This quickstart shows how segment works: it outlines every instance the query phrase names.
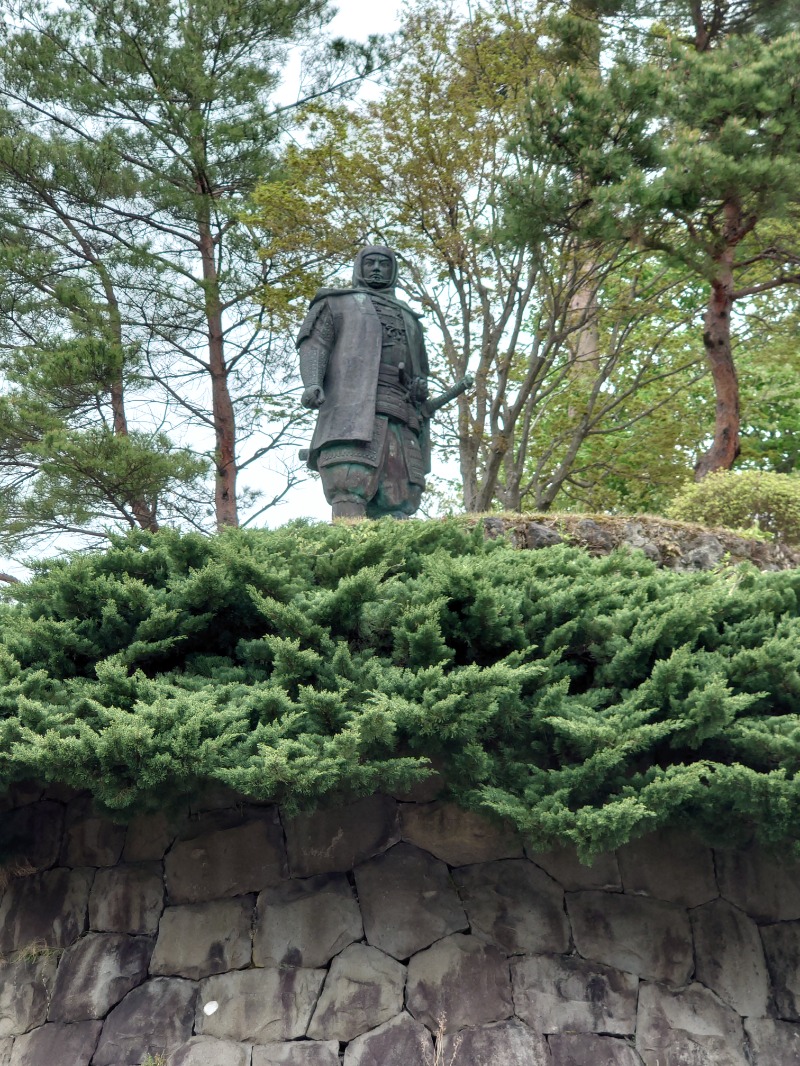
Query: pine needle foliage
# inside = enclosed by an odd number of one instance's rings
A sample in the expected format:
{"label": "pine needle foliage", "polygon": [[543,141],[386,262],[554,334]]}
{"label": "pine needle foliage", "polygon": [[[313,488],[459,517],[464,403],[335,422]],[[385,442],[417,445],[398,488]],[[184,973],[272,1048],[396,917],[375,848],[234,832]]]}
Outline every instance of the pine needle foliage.
{"label": "pine needle foliage", "polygon": [[511,819],[536,849],[572,842],[585,857],[666,824],[695,830],[717,844],[749,841],[800,849],[800,572],[761,573],[747,566],[710,573],[680,574],[659,569],[636,552],[597,558],[567,545],[526,553],[451,521],[322,526],[292,524],[274,531],[231,530],[213,539],[167,531],[116,538],[108,551],[42,564],[33,580],[13,589],[0,609],[0,789],[25,778],[88,789],[101,807],[121,817],[175,803],[218,781],[253,799],[277,801],[294,810],[412,784],[440,766],[454,800],[467,808]]}

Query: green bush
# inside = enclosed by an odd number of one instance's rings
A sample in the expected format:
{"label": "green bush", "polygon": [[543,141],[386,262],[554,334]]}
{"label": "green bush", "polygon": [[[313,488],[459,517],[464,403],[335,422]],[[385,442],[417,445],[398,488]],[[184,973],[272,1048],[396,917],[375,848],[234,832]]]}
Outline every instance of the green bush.
{"label": "green bush", "polygon": [[800,545],[800,476],[764,471],[724,471],[711,474],[698,483],[687,486],[675,499],[667,511],[667,517],[715,526],[722,526],[741,531],[759,531],[796,545]]}
{"label": "green bush", "polygon": [[217,781],[249,797],[279,801],[292,809],[407,785],[429,774],[429,759],[442,766],[453,798],[467,808],[510,817],[538,848],[572,841],[587,855],[663,825],[691,826],[718,844],[754,838],[779,846],[800,842],[800,572],[759,573],[748,566],[719,574],[660,571],[637,552],[598,558],[566,545],[530,553],[484,539],[455,522],[385,522],[343,527],[292,525],[270,532],[231,531],[216,538],[138,533],[116,541],[110,551],[47,564],[0,609],[0,789],[25,778],[88,789],[104,809],[126,815],[178,801]]}

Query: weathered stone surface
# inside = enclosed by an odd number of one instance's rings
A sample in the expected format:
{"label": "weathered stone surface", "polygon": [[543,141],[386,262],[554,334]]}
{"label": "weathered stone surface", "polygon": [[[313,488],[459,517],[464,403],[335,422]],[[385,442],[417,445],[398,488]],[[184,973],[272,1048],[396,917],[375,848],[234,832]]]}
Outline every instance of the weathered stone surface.
{"label": "weathered stone surface", "polygon": [[30,959],[24,959],[14,962],[0,962],[0,1037],[23,1033],[44,1023],[46,1019],[49,999],[52,991],[56,973],[57,959],[54,954],[46,954]]}
{"label": "weathered stone surface", "polygon": [[636,1037],[636,1047],[647,1066],[747,1066],[743,1048],[742,1020],[710,991],[699,984],[695,983],[678,992],[657,984],[643,984],[640,988]]}
{"label": "weathered stone surface", "polygon": [[122,856],[123,861],[130,863],[161,860],[176,836],[177,830],[175,820],[163,811],[136,817],[129,825]]}
{"label": "weathered stone surface", "polygon": [[126,826],[113,823],[110,819],[96,814],[91,807],[89,801],[80,799],[68,811],[61,854],[61,865],[71,867],[100,867],[113,866],[119,861],[125,841]]}
{"label": "weathered stone surface", "polygon": [[107,1016],[92,1066],[138,1066],[148,1054],[154,1058],[159,1055],[167,1056],[191,1038],[197,988],[193,983],[184,980],[158,977],[151,980],[130,992]]}
{"label": "weathered stone surface", "polygon": [[563,542],[563,538],[556,531],[538,523],[530,522],[525,525],[525,546],[531,550],[552,546]]}
{"label": "weathered stone surface", "polygon": [[4,1038],[0,1038],[0,1066],[9,1066],[14,1039],[13,1037],[8,1037]]}
{"label": "weathered stone surface", "polygon": [[[244,970],[208,978],[201,983],[195,1027],[196,1033],[234,1040],[264,1043],[294,1039],[304,1036],[326,973],[322,969],[265,969]],[[217,1010],[209,1015],[204,1013],[203,1006],[212,1002],[219,1004]]]}
{"label": "weathered stone surface", "polygon": [[358,864],[384,851],[398,841],[397,804],[392,798],[382,795],[373,795],[342,807],[322,810],[283,819],[292,877],[306,877],[324,873],[349,871]]}
{"label": "weathered stone surface", "polygon": [[431,1035],[425,1026],[403,1013],[349,1043],[344,1056],[344,1066],[410,1066],[417,1063],[424,1064],[434,1063],[434,1049]]}
{"label": "weathered stone surface", "polygon": [[301,1041],[303,1042],[272,1044],[264,1046],[254,1045],[252,1055],[252,1066],[340,1066],[338,1041],[324,1042]]}
{"label": "weathered stone surface", "polygon": [[214,902],[167,907],[162,915],[150,966],[150,974],[182,976],[193,980],[249,966],[251,959],[251,925],[256,897],[249,895],[233,899]]}
{"label": "weathered stone surface", "polygon": [[446,1034],[442,1040],[442,1061],[449,1066],[476,1066],[480,1064],[510,1066],[551,1066],[551,1060],[545,1039],[517,1020],[488,1025],[461,1029],[458,1033]]}
{"label": "weathered stone surface", "polygon": [[64,806],[46,799],[17,808],[3,815],[2,834],[2,849],[7,858],[3,865],[14,876],[16,872],[26,875],[50,868],[57,862],[61,846],[64,818]]}
{"label": "weathered stone surface", "polygon": [[69,1025],[58,1023],[47,1024],[23,1036],[17,1037],[14,1041],[8,1066],[89,1066],[94,1051],[102,1025],[100,1021],[85,1021]]}
{"label": "weathered stone surface", "polygon": [[525,851],[528,858],[545,871],[567,891],[576,891],[593,889],[609,891],[622,891],[621,877],[615,853],[609,852],[597,856],[589,866],[580,863],[575,849],[566,847],[545,853],[535,852],[526,845]]}
{"label": "weathered stone surface", "polygon": [[360,944],[352,944],[333,960],[307,1032],[311,1039],[348,1041],[394,1017],[402,1010],[406,968],[376,948]]}
{"label": "weathered stone surface", "polygon": [[635,1033],[637,1004],[638,978],[634,975],[574,957],[542,956],[511,960],[511,969],[515,1014],[541,1033],[556,1033],[565,1031],[627,1035]]}
{"label": "weathered stone surface", "polygon": [[766,1019],[748,1019],[744,1022],[750,1045],[753,1066],[800,1066],[800,1025]]}
{"label": "weathered stone surface", "polygon": [[419,805],[410,804],[401,806],[401,831],[403,840],[424,849],[452,866],[460,866],[499,859],[520,857],[523,853],[520,839],[514,830],[503,824],[472,812],[465,811],[450,802],[438,801],[431,804]]}
{"label": "weathered stone surface", "polygon": [[717,994],[721,1000],[743,1015],[760,1017],[766,1015],[769,990],[766,964],[759,931],[755,923],[736,907],[724,900],[720,899],[693,910],[691,918],[695,942],[696,979]]}
{"label": "weathered stone surface", "polygon": [[788,922],[761,927],[760,931],[769,971],[771,976],[777,1014],[782,1019],[792,1021],[800,1021],[800,922]]}
{"label": "weathered stone surface", "polygon": [[251,1066],[251,1050],[249,1045],[227,1041],[205,1036],[193,1037],[169,1056],[166,1066]]}
{"label": "weathered stone surface", "polygon": [[61,948],[69,946],[86,928],[88,898],[94,870],[69,870],[60,868],[14,881],[9,886],[0,903],[0,955],[40,947]]}
{"label": "weathered stone surface", "polygon": [[582,956],[643,977],[682,985],[688,980],[694,965],[690,925],[686,912],[676,905],[662,901],[624,895],[593,892],[566,894],[567,906],[577,950]]}
{"label": "weathered stone surface", "polygon": [[505,956],[495,947],[471,936],[455,933],[410,959],[408,972],[407,1007],[414,1017],[434,1032],[442,1021],[447,1032],[467,1026],[505,1020],[513,1011],[509,966]]}
{"label": "weathered stone surface", "polygon": [[634,1047],[622,1039],[616,1037],[585,1034],[562,1033],[550,1037],[549,1042],[552,1066],[606,1066],[641,1066],[641,1060]]}
{"label": "weathered stone surface", "polygon": [[467,928],[467,918],[453,884],[446,864],[412,845],[399,843],[383,854],[357,868],[354,872],[367,941],[372,945],[401,961],[446,935]]}
{"label": "weathered stone surface", "polygon": [[363,932],[361,914],[347,878],[341,873],[310,878],[291,880],[261,893],[258,898],[256,923],[253,941],[253,961],[258,966],[299,966],[313,968],[325,965],[349,944],[361,939]]}
{"label": "weathered stone surface", "polygon": [[124,932],[134,934],[155,934],[164,905],[164,888],[161,862],[150,862],[134,864],[122,864],[118,866],[99,870],[96,874],[89,899],[89,927],[95,931],[110,932]]}
{"label": "weathered stone surface", "polygon": [[153,945],[150,939],[119,934],[95,934],[89,933],[65,951],[58,968],[49,1015],[51,1021],[73,1022],[104,1017],[112,1007],[145,979]]}
{"label": "weathered stone surface", "polygon": [[715,875],[712,850],[684,832],[662,830],[634,841],[618,849],[617,855],[625,893],[640,894],[693,907],[709,902],[719,896]]}
{"label": "weathered stone surface", "polygon": [[758,922],[770,922],[800,919],[800,866],[795,863],[784,863],[756,848],[743,851],[716,850],[715,854],[718,882],[722,896],[739,907]]}
{"label": "weathered stone surface", "polygon": [[166,884],[170,901],[174,903],[203,902],[258,891],[280,882],[286,875],[286,865],[281,828],[277,820],[271,817],[259,819],[224,830],[220,830],[176,843],[165,859]]}
{"label": "weathered stone surface", "polygon": [[512,859],[463,867],[454,871],[453,876],[466,909],[472,934],[497,945],[509,954],[552,952],[556,953],[569,951],[570,933],[564,908],[564,892],[552,878],[526,859]]}

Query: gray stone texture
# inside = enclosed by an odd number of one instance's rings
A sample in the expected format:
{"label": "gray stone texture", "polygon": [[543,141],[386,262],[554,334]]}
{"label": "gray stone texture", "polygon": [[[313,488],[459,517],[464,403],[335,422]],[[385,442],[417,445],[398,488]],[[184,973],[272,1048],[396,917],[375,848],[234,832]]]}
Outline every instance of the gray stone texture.
{"label": "gray stone texture", "polygon": [[397,959],[402,961],[448,934],[467,929],[467,918],[445,863],[425,851],[405,843],[399,843],[385,853],[358,867],[354,872],[367,942]]}
{"label": "gray stone texture", "polygon": [[567,906],[577,950],[581,956],[650,979],[681,985],[689,979],[694,965],[691,929],[686,911],[674,904],[640,897],[596,892],[580,892],[566,895]]}
{"label": "gray stone texture", "polygon": [[520,857],[523,853],[522,844],[516,832],[508,826],[475,813],[466,811],[449,802],[438,801],[424,805],[406,804],[401,807],[401,830],[403,840],[428,851],[451,866],[460,866],[506,858]]}
{"label": "gray stone texture", "polygon": [[133,989],[145,980],[153,945],[150,939],[119,934],[89,933],[66,950],[58,967],[49,1014],[50,1021],[71,1022],[102,1018]]}
{"label": "gray stone texture", "polygon": [[55,980],[57,959],[53,952],[31,958],[0,962],[0,1037],[23,1033],[43,1024],[46,1019],[49,1001]]}
{"label": "gray stone texture", "polygon": [[298,966],[313,968],[325,965],[343,949],[363,936],[361,913],[348,880],[342,873],[303,879],[294,879],[264,890],[258,897],[256,922],[253,939],[253,960],[256,966]]}
{"label": "gray stone texture", "polygon": [[166,908],[162,915],[150,966],[150,974],[180,976],[195,980],[212,975],[243,968],[251,963],[251,926],[256,898],[252,894],[234,899],[205,903],[181,905]]}
{"label": "gray stone texture", "polygon": [[742,1020],[711,992],[700,984],[694,983],[684,990],[676,991],[658,984],[644,984],[640,987],[636,1039],[636,1047],[647,1066],[748,1066],[743,1049]]}
{"label": "gray stone texture", "polygon": [[14,1040],[13,1036],[12,1037],[0,1038],[0,1066],[9,1066],[11,1057]]}
{"label": "gray stone texture", "polygon": [[94,874],[93,870],[70,870],[59,868],[33,876],[13,881],[4,894],[0,906],[0,954],[43,948],[63,948],[69,946],[86,929],[88,896]]}
{"label": "gray stone texture", "polygon": [[712,990],[726,1003],[742,1015],[760,1017],[766,1015],[769,985],[763,947],[757,926],[746,914],[726,901],[719,899],[691,911],[691,921],[694,935],[696,964],[695,979]]}
{"label": "gray stone texture", "polygon": [[338,1041],[322,1042],[301,1041],[303,1042],[272,1044],[264,1046],[254,1045],[252,1052],[252,1066],[340,1066]]}
{"label": "gray stone texture", "polygon": [[678,830],[661,830],[638,839],[618,849],[617,855],[625,893],[639,894],[677,903],[687,907],[695,907],[719,897],[715,874],[712,851],[694,838]]}
{"label": "gray stone texture", "polygon": [[187,980],[157,977],[130,992],[107,1016],[92,1066],[138,1066],[148,1054],[154,1058],[159,1055],[166,1056],[188,1041],[192,1034],[197,986]]}
{"label": "gray stone texture", "polygon": [[800,867],[795,863],[785,863],[756,847],[743,851],[716,850],[715,855],[718,881],[721,895],[744,911],[758,922],[770,922],[800,919]]}
{"label": "gray stone texture", "polygon": [[73,1024],[49,1023],[15,1039],[8,1066],[89,1066],[90,1062],[97,1063],[92,1057],[102,1025],[100,1021],[86,1021]]}
{"label": "gray stone texture", "polygon": [[404,1013],[351,1041],[345,1050],[343,1066],[417,1066],[430,1066],[434,1060],[434,1047],[431,1035],[427,1028]]}
{"label": "gray stone texture", "polygon": [[446,1034],[442,1039],[442,1062],[448,1066],[520,1066],[551,1066],[551,1059],[545,1039],[517,1020],[512,1020],[495,1024],[465,1028],[456,1033]]}
{"label": "gray stone texture", "polygon": [[222,829],[177,842],[165,858],[166,884],[170,903],[203,902],[255,892],[276,884],[286,877],[286,864],[281,827],[275,816],[271,815],[244,824]]}
{"label": "gray stone texture", "polygon": [[89,928],[95,931],[110,932],[122,932],[147,935],[156,933],[164,904],[164,891],[162,866],[160,862],[127,863],[97,871],[89,899]]}
{"label": "gray stone texture", "polygon": [[115,865],[120,859],[126,836],[126,827],[115,823],[93,811],[88,801],[78,800],[68,810],[60,861],[61,865],[69,867],[102,867]]}
{"label": "gray stone texture", "polygon": [[57,863],[61,846],[65,808],[60,804],[46,799],[17,808],[3,815],[3,852],[7,856],[3,866],[10,871],[19,871],[28,874],[48,869]]}
{"label": "gray stone texture", "polygon": [[170,1055],[167,1061],[167,1066],[251,1066],[251,1050],[250,1045],[221,1040],[212,1037],[198,1036],[193,1037]]}
{"label": "gray stone texture", "polygon": [[567,891],[575,891],[595,889],[609,891],[622,891],[621,877],[615,852],[604,853],[596,857],[591,864],[585,865],[580,862],[574,848],[563,848],[544,853],[535,851],[526,846],[525,850],[529,859],[543,869]]}
{"label": "gray stone texture", "polygon": [[800,1066],[800,1026],[785,1022],[766,1019],[746,1019],[745,1028],[748,1037],[752,1058],[752,1066]]}
{"label": "gray stone texture", "polygon": [[582,1033],[608,1033],[618,1035],[632,1035],[636,1028],[638,979],[635,975],[583,960],[577,957],[539,956],[512,960],[511,967],[514,1005],[517,1016],[537,1030],[547,1034],[568,1031]]}
{"label": "gray stone texture", "polygon": [[[195,1029],[196,1033],[242,1042],[268,1043],[299,1038],[305,1035],[326,971],[318,969],[284,969],[260,968],[244,970],[207,978],[200,985]],[[208,1016],[202,1008],[212,1002],[219,1004],[217,1010]]]}
{"label": "gray stone texture", "polygon": [[374,795],[341,807],[322,810],[283,819],[291,872],[293,877],[306,877],[324,873],[344,872],[384,851],[399,840],[396,801],[385,795]]}
{"label": "gray stone texture", "polygon": [[449,1033],[465,1026],[504,1020],[514,1013],[508,960],[497,948],[471,936],[455,933],[411,958],[408,969],[407,1006],[412,1015],[434,1032],[441,1022]]}
{"label": "gray stone texture", "polygon": [[552,878],[526,859],[513,859],[461,867],[453,875],[468,916],[472,934],[496,945],[509,954],[561,953],[569,951],[570,931],[564,908],[564,891]]}
{"label": "gray stone texture", "polygon": [[376,948],[360,944],[352,944],[333,960],[307,1032],[311,1039],[348,1041],[389,1020],[402,1010],[406,968]]}
{"label": "gray stone texture", "polygon": [[789,922],[772,925],[762,926],[760,930],[768,967],[771,977],[776,1009],[779,1018],[790,1021],[800,1021],[800,922]]}
{"label": "gray stone texture", "polygon": [[641,1066],[642,1061],[635,1049],[631,1044],[618,1037],[578,1033],[563,1033],[549,1037],[549,1045],[551,1056],[551,1066]]}
{"label": "gray stone texture", "polygon": [[122,861],[131,863],[161,860],[176,836],[177,830],[176,821],[164,812],[157,812],[152,814],[142,815],[136,818],[129,824],[122,856]]}

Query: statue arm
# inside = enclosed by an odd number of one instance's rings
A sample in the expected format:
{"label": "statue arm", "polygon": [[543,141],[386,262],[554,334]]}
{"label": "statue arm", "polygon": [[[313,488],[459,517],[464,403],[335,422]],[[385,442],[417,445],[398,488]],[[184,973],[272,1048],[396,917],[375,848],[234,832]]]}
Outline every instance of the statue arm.
{"label": "statue arm", "polygon": [[327,304],[322,304],[309,328],[302,330],[298,344],[299,360],[301,378],[305,387],[301,401],[304,406],[311,409],[318,408],[324,403],[325,397],[323,384],[330,354],[335,340],[334,318]]}

